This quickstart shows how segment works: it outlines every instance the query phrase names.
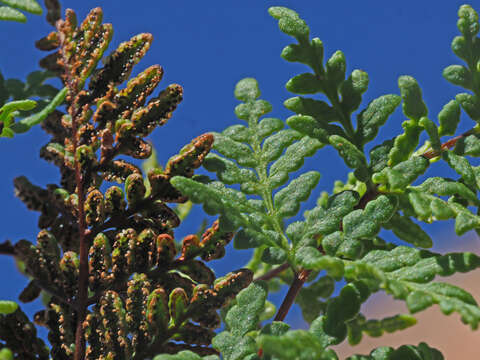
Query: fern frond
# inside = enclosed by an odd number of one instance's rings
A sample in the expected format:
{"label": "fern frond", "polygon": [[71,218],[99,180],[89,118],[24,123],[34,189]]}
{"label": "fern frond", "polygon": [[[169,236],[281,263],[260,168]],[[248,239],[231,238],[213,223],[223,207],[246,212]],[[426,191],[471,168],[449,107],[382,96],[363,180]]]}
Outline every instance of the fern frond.
{"label": "fern frond", "polygon": [[[220,155],[210,154],[206,157],[204,165],[208,170],[216,172],[219,179],[226,185],[240,184],[240,191],[229,188],[217,182],[201,182],[177,177],[172,179],[172,184],[190,197],[192,201],[204,204],[205,209],[209,214],[221,214],[220,224],[229,225],[228,231],[240,229],[235,238],[234,243],[237,248],[246,248],[264,245],[268,247],[265,251],[264,258],[267,262],[278,263],[287,259],[293,259],[289,239],[285,236],[284,221],[298,214],[301,202],[306,200],[321,177],[318,172],[312,171],[301,175],[282,188],[288,182],[289,174],[301,168],[306,157],[311,156],[324,145],[316,139],[301,136],[300,132],[290,129],[283,129],[284,125],[279,119],[269,118],[258,120],[272,109],[269,103],[257,99],[260,95],[257,82],[253,79],[248,78],[239,82],[235,89],[235,96],[244,103],[238,105],[235,111],[238,117],[247,122],[247,126],[237,125],[227,128],[222,134],[215,134],[214,148]],[[248,198],[243,194],[256,195],[256,198]]]}
{"label": "fern frond", "polygon": [[14,21],[19,22],[25,23],[27,20],[24,14],[19,10],[22,10],[33,14],[40,15],[43,11],[41,7],[36,0],[3,0],[0,2],[6,5],[4,6],[0,6],[0,20]]}

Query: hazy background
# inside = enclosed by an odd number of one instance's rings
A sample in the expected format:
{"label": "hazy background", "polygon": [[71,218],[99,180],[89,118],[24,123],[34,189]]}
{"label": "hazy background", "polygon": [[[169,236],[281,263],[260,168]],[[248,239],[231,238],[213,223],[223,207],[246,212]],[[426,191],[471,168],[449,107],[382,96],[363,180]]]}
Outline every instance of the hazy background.
{"label": "hazy background", "polygon": [[[400,75],[408,74],[415,77],[421,85],[431,118],[435,119],[442,106],[462,90],[447,83],[441,76],[442,69],[448,65],[459,62],[450,49],[450,42],[458,33],[456,25],[459,1],[415,1],[389,2],[376,0],[357,2],[345,0],[329,1],[270,1],[244,0],[240,2],[212,0],[203,2],[143,0],[131,1],[72,0],[61,1],[63,8],[74,8],[80,22],[92,7],[101,6],[104,11],[104,21],[114,24],[114,38],[107,54],[121,42],[140,32],[151,32],[156,39],[147,55],[134,70],[133,75],[156,63],[164,67],[165,75],[160,87],[179,82],[184,88],[184,100],[168,124],[156,130],[150,138],[157,150],[161,164],[193,138],[208,131],[219,131],[238,121],[232,112],[237,103],[233,96],[233,89],[236,82],[246,76],[258,78],[263,98],[273,103],[274,111],[269,115],[285,119],[292,114],[281,105],[290,95],[283,86],[289,78],[308,69],[302,65],[284,62],[279,56],[282,48],[294,40],[279,31],[275,20],[268,15],[267,7],[276,5],[287,6],[297,11],[311,28],[311,35],[323,40],[327,58],[339,48],[346,54],[348,73],[357,68],[369,72],[370,82],[361,109],[372,99],[387,93],[398,93],[397,80]],[[13,195],[12,178],[24,174],[35,184],[44,185],[58,180],[58,168],[38,158],[39,149],[48,141],[48,136],[37,127],[13,140],[0,138],[0,154],[2,162],[0,181],[1,214],[0,219],[0,241],[7,239],[14,241],[24,238],[34,241],[38,230],[36,226],[39,213],[31,212]],[[53,30],[42,16],[29,15],[27,24],[0,22],[0,70],[5,78],[25,78],[28,73],[38,68],[37,61],[46,54],[33,48],[33,42]],[[302,209],[312,207],[316,196],[323,190],[331,191],[334,179],[345,179],[348,171],[334,150],[322,148],[317,155],[306,162],[306,168],[319,170],[323,176],[312,198]],[[459,238],[455,237],[452,221],[426,226],[435,241],[434,251],[444,251],[461,248],[475,250],[479,239],[471,233]],[[15,300],[27,280],[17,272],[11,259],[0,257],[0,298]],[[449,339],[456,339],[452,323],[446,325],[434,325],[407,340],[402,332],[389,337],[388,343],[418,342],[424,340],[441,349],[446,346],[443,339],[431,337],[436,330],[449,334]],[[229,246],[226,258],[213,264],[218,276],[242,265],[248,257],[248,251],[235,251]],[[401,131],[402,114],[399,107],[380,132],[380,138],[393,137]],[[177,232],[177,239],[197,229],[204,216],[197,207]],[[385,301],[377,297],[370,303],[376,317],[384,317],[395,313],[392,308],[385,310]],[[305,327],[296,309],[289,313],[287,321],[295,327]],[[463,330],[459,343],[466,343],[465,335],[472,333],[454,315],[448,319]],[[40,308],[39,303],[21,305],[29,314]],[[430,171],[437,174],[448,171],[443,164],[435,164]],[[461,131],[474,126],[470,120],[462,123]],[[386,231],[382,236],[393,242],[393,237]],[[272,299],[279,301],[283,294],[273,294]],[[480,3],[472,3],[480,11]]]}

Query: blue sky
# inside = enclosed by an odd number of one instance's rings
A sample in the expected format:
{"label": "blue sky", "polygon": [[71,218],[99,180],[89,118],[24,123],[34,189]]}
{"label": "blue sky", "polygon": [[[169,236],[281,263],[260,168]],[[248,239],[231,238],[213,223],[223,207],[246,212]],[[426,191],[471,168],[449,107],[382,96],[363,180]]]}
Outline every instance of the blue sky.
{"label": "blue sky", "polygon": [[[164,67],[165,73],[161,86],[179,82],[184,88],[184,100],[168,124],[156,130],[151,137],[162,164],[193,138],[205,132],[217,131],[239,122],[232,113],[237,102],[232,95],[235,82],[246,76],[258,78],[263,98],[273,103],[273,116],[285,119],[292,114],[281,105],[290,95],[283,87],[290,77],[308,70],[304,66],[285,62],[279,56],[283,47],[293,40],[279,31],[275,20],[268,15],[267,7],[277,5],[289,7],[297,11],[310,27],[312,36],[319,37],[324,43],[327,57],[340,48],[346,55],[348,73],[357,68],[369,72],[370,86],[364,97],[362,108],[372,99],[388,93],[398,93],[397,80],[400,75],[408,74],[415,77],[421,85],[431,118],[435,120],[440,108],[462,90],[446,82],[441,76],[444,67],[459,62],[450,49],[450,42],[458,33],[456,25],[459,1],[415,1],[389,2],[376,0],[364,1],[260,1],[256,0],[230,1],[185,1],[181,2],[150,0],[123,1],[62,0],[62,6],[74,8],[80,21],[92,7],[101,6],[104,11],[104,21],[114,23],[114,38],[108,52],[121,42],[140,32],[151,32],[155,39],[149,52],[135,69],[134,74],[157,62]],[[15,138],[0,140],[0,154],[2,161],[0,181],[0,196],[2,207],[0,219],[0,240],[35,239],[38,230],[36,226],[38,214],[29,211],[13,194],[13,178],[24,174],[35,184],[43,185],[58,181],[57,168],[38,158],[39,149],[48,141],[48,136],[37,127],[28,133]],[[33,48],[33,42],[52,30],[43,17],[29,15],[27,24],[0,22],[1,57],[0,70],[4,77],[24,79],[29,72],[38,68],[37,62],[45,54]],[[334,151],[323,148],[316,156],[306,162],[306,168],[319,170],[323,176],[314,195],[331,188],[335,179],[345,179],[347,170]],[[18,274],[11,259],[1,257],[0,262],[0,299],[15,299],[26,283],[25,278]],[[437,249],[451,247],[454,236],[452,223],[428,228],[434,239],[438,238]],[[383,138],[392,137],[401,131],[402,114],[399,108],[379,134]],[[179,237],[196,230],[203,217],[202,212],[197,208],[178,233]],[[219,275],[231,269],[232,260],[222,260],[215,266]],[[233,253],[229,250],[239,268],[248,256],[246,252]],[[466,119],[460,130],[469,128],[474,125]],[[472,237],[466,236],[460,241],[463,248]],[[446,170],[439,164],[433,171],[441,172]],[[26,305],[29,310],[38,309],[38,305]]]}

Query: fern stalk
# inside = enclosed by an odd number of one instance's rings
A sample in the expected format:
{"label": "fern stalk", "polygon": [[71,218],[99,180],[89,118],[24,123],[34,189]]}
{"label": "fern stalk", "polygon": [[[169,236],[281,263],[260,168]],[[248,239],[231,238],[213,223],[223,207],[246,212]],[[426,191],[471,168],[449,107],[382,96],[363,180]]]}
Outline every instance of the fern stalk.
{"label": "fern stalk", "polygon": [[[88,246],[86,238],[87,233],[87,229],[85,221],[85,201],[83,187],[84,186],[81,171],[81,167],[78,158],[77,147],[78,149],[78,137],[77,126],[79,109],[77,100],[78,96],[78,89],[70,71],[65,71],[66,80],[66,84],[68,91],[68,97],[72,105],[67,108],[72,121],[72,141],[75,173],[76,193],[78,197],[78,215],[77,220],[79,236],[79,270],[77,307],[77,322],[75,334],[75,345],[74,360],[83,360],[85,357],[85,347],[86,343],[84,333],[83,323],[85,319],[88,302],[88,278],[89,274],[88,265]],[[60,47],[60,52],[65,64],[67,64],[68,60],[64,50],[65,46],[64,42],[65,38],[61,38]]]}

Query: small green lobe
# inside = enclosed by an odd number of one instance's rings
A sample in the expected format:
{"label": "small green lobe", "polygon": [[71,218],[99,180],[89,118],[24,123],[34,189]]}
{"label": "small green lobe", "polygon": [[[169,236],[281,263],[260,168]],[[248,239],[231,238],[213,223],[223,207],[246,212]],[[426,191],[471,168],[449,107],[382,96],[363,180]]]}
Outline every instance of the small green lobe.
{"label": "small green lobe", "polygon": [[236,84],[234,92],[235,96],[238,100],[246,102],[255,100],[261,95],[258,85],[258,82],[253,78],[246,78],[241,80]]}
{"label": "small green lobe", "polygon": [[10,314],[16,311],[18,308],[19,307],[17,303],[12,301],[2,300],[0,300],[0,313],[3,314]]}

